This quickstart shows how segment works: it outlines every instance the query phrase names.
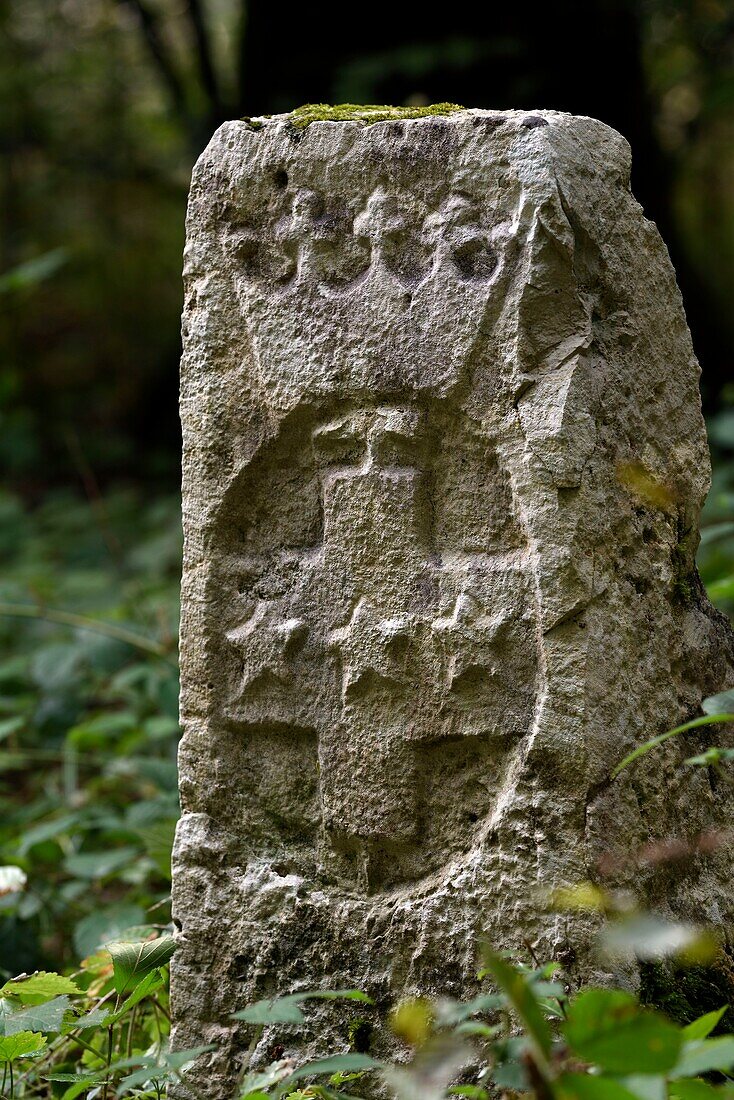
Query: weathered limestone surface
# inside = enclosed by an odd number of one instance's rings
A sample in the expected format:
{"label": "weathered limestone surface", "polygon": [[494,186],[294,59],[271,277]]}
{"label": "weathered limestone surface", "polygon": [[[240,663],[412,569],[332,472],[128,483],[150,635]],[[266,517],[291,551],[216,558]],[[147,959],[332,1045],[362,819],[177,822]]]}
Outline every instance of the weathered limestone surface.
{"label": "weathered limestone surface", "polygon": [[[186,556],[183,582],[181,820],[175,852],[175,916],[181,927],[173,987],[177,1045],[215,1042],[220,1050],[201,1060],[200,1088],[208,1098],[227,1098],[250,1037],[228,1014],[256,998],[296,989],[360,986],[384,1004],[407,992],[471,992],[480,934],[511,948],[527,936],[589,971],[586,926],[542,910],[541,889],[595,876],[598,858],[610,852],[642,896],[692,918],[732,919],[731,849],[725,845],[677,875],[623,861],[651,838],[694,835],[732,817],[731,787],[679,766],[692,747],[671,745],[612,784],[609,771],[633,745],[697,713],[703,695],[732,685],[732,634],[706,600],[694,569],[699,512],[710,477],[696,364],[667,250],[629,191],[629,146],[598,121],[553,113],[464,111],[448,116],[373,124],[318,122],[297,133],[285,118],[223,125],[197,164],[189,207],[182,395]],[[311,1051],[345,1049],[347,1038],[327,1011],[306,1041]],[[267,1059],[274,1037],[265,1036],[255,1058]]]}

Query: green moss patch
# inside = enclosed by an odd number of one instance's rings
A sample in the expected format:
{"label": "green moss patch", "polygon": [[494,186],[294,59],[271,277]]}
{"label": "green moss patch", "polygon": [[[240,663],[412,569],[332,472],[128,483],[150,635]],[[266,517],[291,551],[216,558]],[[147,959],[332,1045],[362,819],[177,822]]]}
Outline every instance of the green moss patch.
{"label": "green moss patch", "polygon": [[289,115],[289,120],[293,127],[300,130],[317,121],[356,121],[368,125],[383,121],[421,118],[435,116],[444,116],[465,109],[459,105],[452,103],[442,103],[421,107],[398,107],[386,105],[364,105],[346,104],[332,105],[322,104],[307,104],[297,108]]}

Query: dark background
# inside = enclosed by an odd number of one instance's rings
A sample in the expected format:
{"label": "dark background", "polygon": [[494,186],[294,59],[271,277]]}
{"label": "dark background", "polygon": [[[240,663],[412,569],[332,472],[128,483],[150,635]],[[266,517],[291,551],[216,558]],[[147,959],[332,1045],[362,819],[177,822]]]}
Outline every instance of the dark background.
{"label": "dark background", "polygon": [[509,2],[430,9],[398,3],[294,5],[243,0],[0,0],[0,219],[0,400],[3,416],[0,457],[12,485],[32,503],[50,485],[75,481],[81,486],[125,478],[163,488],[176,485],[179,443],[176,406],[181,254],[186,193],[191,165],[217,123],[226,118],[288,110],[304,102],[425,103],[447,100],[485,108],[554,108],[598,117],[621,131],[633,145],[635,193],[660,228],[673,256],[704,375],[704,397],[709,413],[732,402],[734,226],[734,10],[727,0],[602,0],[550,4]]}

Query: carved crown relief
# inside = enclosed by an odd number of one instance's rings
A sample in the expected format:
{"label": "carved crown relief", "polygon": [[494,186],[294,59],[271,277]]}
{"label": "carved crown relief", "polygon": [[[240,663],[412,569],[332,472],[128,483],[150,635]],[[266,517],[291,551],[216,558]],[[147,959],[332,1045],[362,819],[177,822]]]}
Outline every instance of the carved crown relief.
{"label": "carved crown relief", "polygon": [[354,191],[346,195],[330,194],[290,181],[278,191],[264,173],[239,199],[234,195],[220,222],[222,246],[230,258],[229,270],[248,334],[259,385],[273,406],[291,405],[295,364],[300,391],[320,400],[336,393],[428,390],[445,396],[462,380],[476,348],[488,306],[513,258],[511,222],[498,220],[490,204],[435,180],[424,196],[390,182],[354,180]]}
{"label": "carved crown relief", "polygon": [[[217,690],[222,727],[241,745],[242,769],[233,803],[252,816],[253,832],[317,862],[318,874],[358,889],[376,890],[424,876],[470,845],[489,816],[513,749],[532,721],[537,663],[533,606],[523,536],[513,516],[510,492],[491,445],[477,430],[458,442],[446,436],[437,410],[396,404],[350,408],[291,426],[250,466],[228,497],[223,541],[229,548],[226,574],[215,579],[222,621],[215,665],[227,671]],[[288,776],[301,778],[300,791],[284,789]],[[463,485],[461,500],[451,489]]]}
{"label": "carved crown relief", "polygon": [[361,209],[355,215],[344,203],[330,202],[313,189],[299,188],[293,195],[286,213],[274,219],[236,226],[230,233],[228,245],[249,282],[265,281],[272,289],[288,290],[302,284],[320,285],[334,292],[346,291],[363,280],[370,271],[391,278],[405,290],[413,290],[437,270],[453,272],[459,280],[486,283],[492,279],[498,264],[496,229],[486,224],[478,205],[465,194],[452,193],[432,212],[421,206],[413,195],[399,193],[379,184],[368,196]]}

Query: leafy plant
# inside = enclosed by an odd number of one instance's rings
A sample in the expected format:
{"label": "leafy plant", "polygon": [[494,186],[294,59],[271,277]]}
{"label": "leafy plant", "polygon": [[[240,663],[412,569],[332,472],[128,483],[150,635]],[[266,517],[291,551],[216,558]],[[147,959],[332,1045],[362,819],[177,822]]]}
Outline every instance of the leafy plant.
{"label": "leafy plant", "polygon": [[[487,949],[481,977],[490,979],[496,988],[467,1003],[443,999],[433,1003],[415,1000],[398,1007],[391,1017],[394,1034],[410,1051],[409,1060],[387,1063],[365,1054],[347,1053],[297,1066],[285,1058],[245,1078],[237,1100],[304,1100],[312,1097],[361,1099],[360,1083],[365,1076],[377,1077],[395,1100],[441,1100],[453,1096],[487,1100],[498,1092],[536,1095],[541,1100],[721,1100],[734,1096],[734,1085],[720,1084],[734,1068],[734,1033],[710,1037],[729,1007],[705,1014],[684,1028],[654,1009],[642,1005],[626,990],[591,987],[570,995],[557,963],[531,969]],[[291,997],[269,1002],[267,1015],[259,1004],[238,1014],[238,1018],[260,1023],[293,1022]]]}
{"label": "leafy plant", "polygon": [[15,497],[0,493],[0,548],[4,565],[0,586],[0,970],[70,967],[105,944],[153,921],[164,927],[169,920],[170,849],[178,810],[175,757],[178,734],[176,644],[180,539],[178,504],[174,498],[143,504],[135,493],[122,490],[85,502],[64,493],[50,494],[30,513]]}
{"label": "leafy plant", "polygon": [[153,935],[144,941],[114,944],[86,962],[73,978],[52,972],[38,972],[7,980],[0,990],[0,1071],[5,1071],[0,1094],[4,1097],[59,1097],[68,1100],[90,1093],[103,1098],[115,1096],[162,1097],[168,1082],[179,1075],[189,1062],[210,1048],[172,1053],[168,1050],[169,1018],[165,967],[176,947],[171,937]]}

